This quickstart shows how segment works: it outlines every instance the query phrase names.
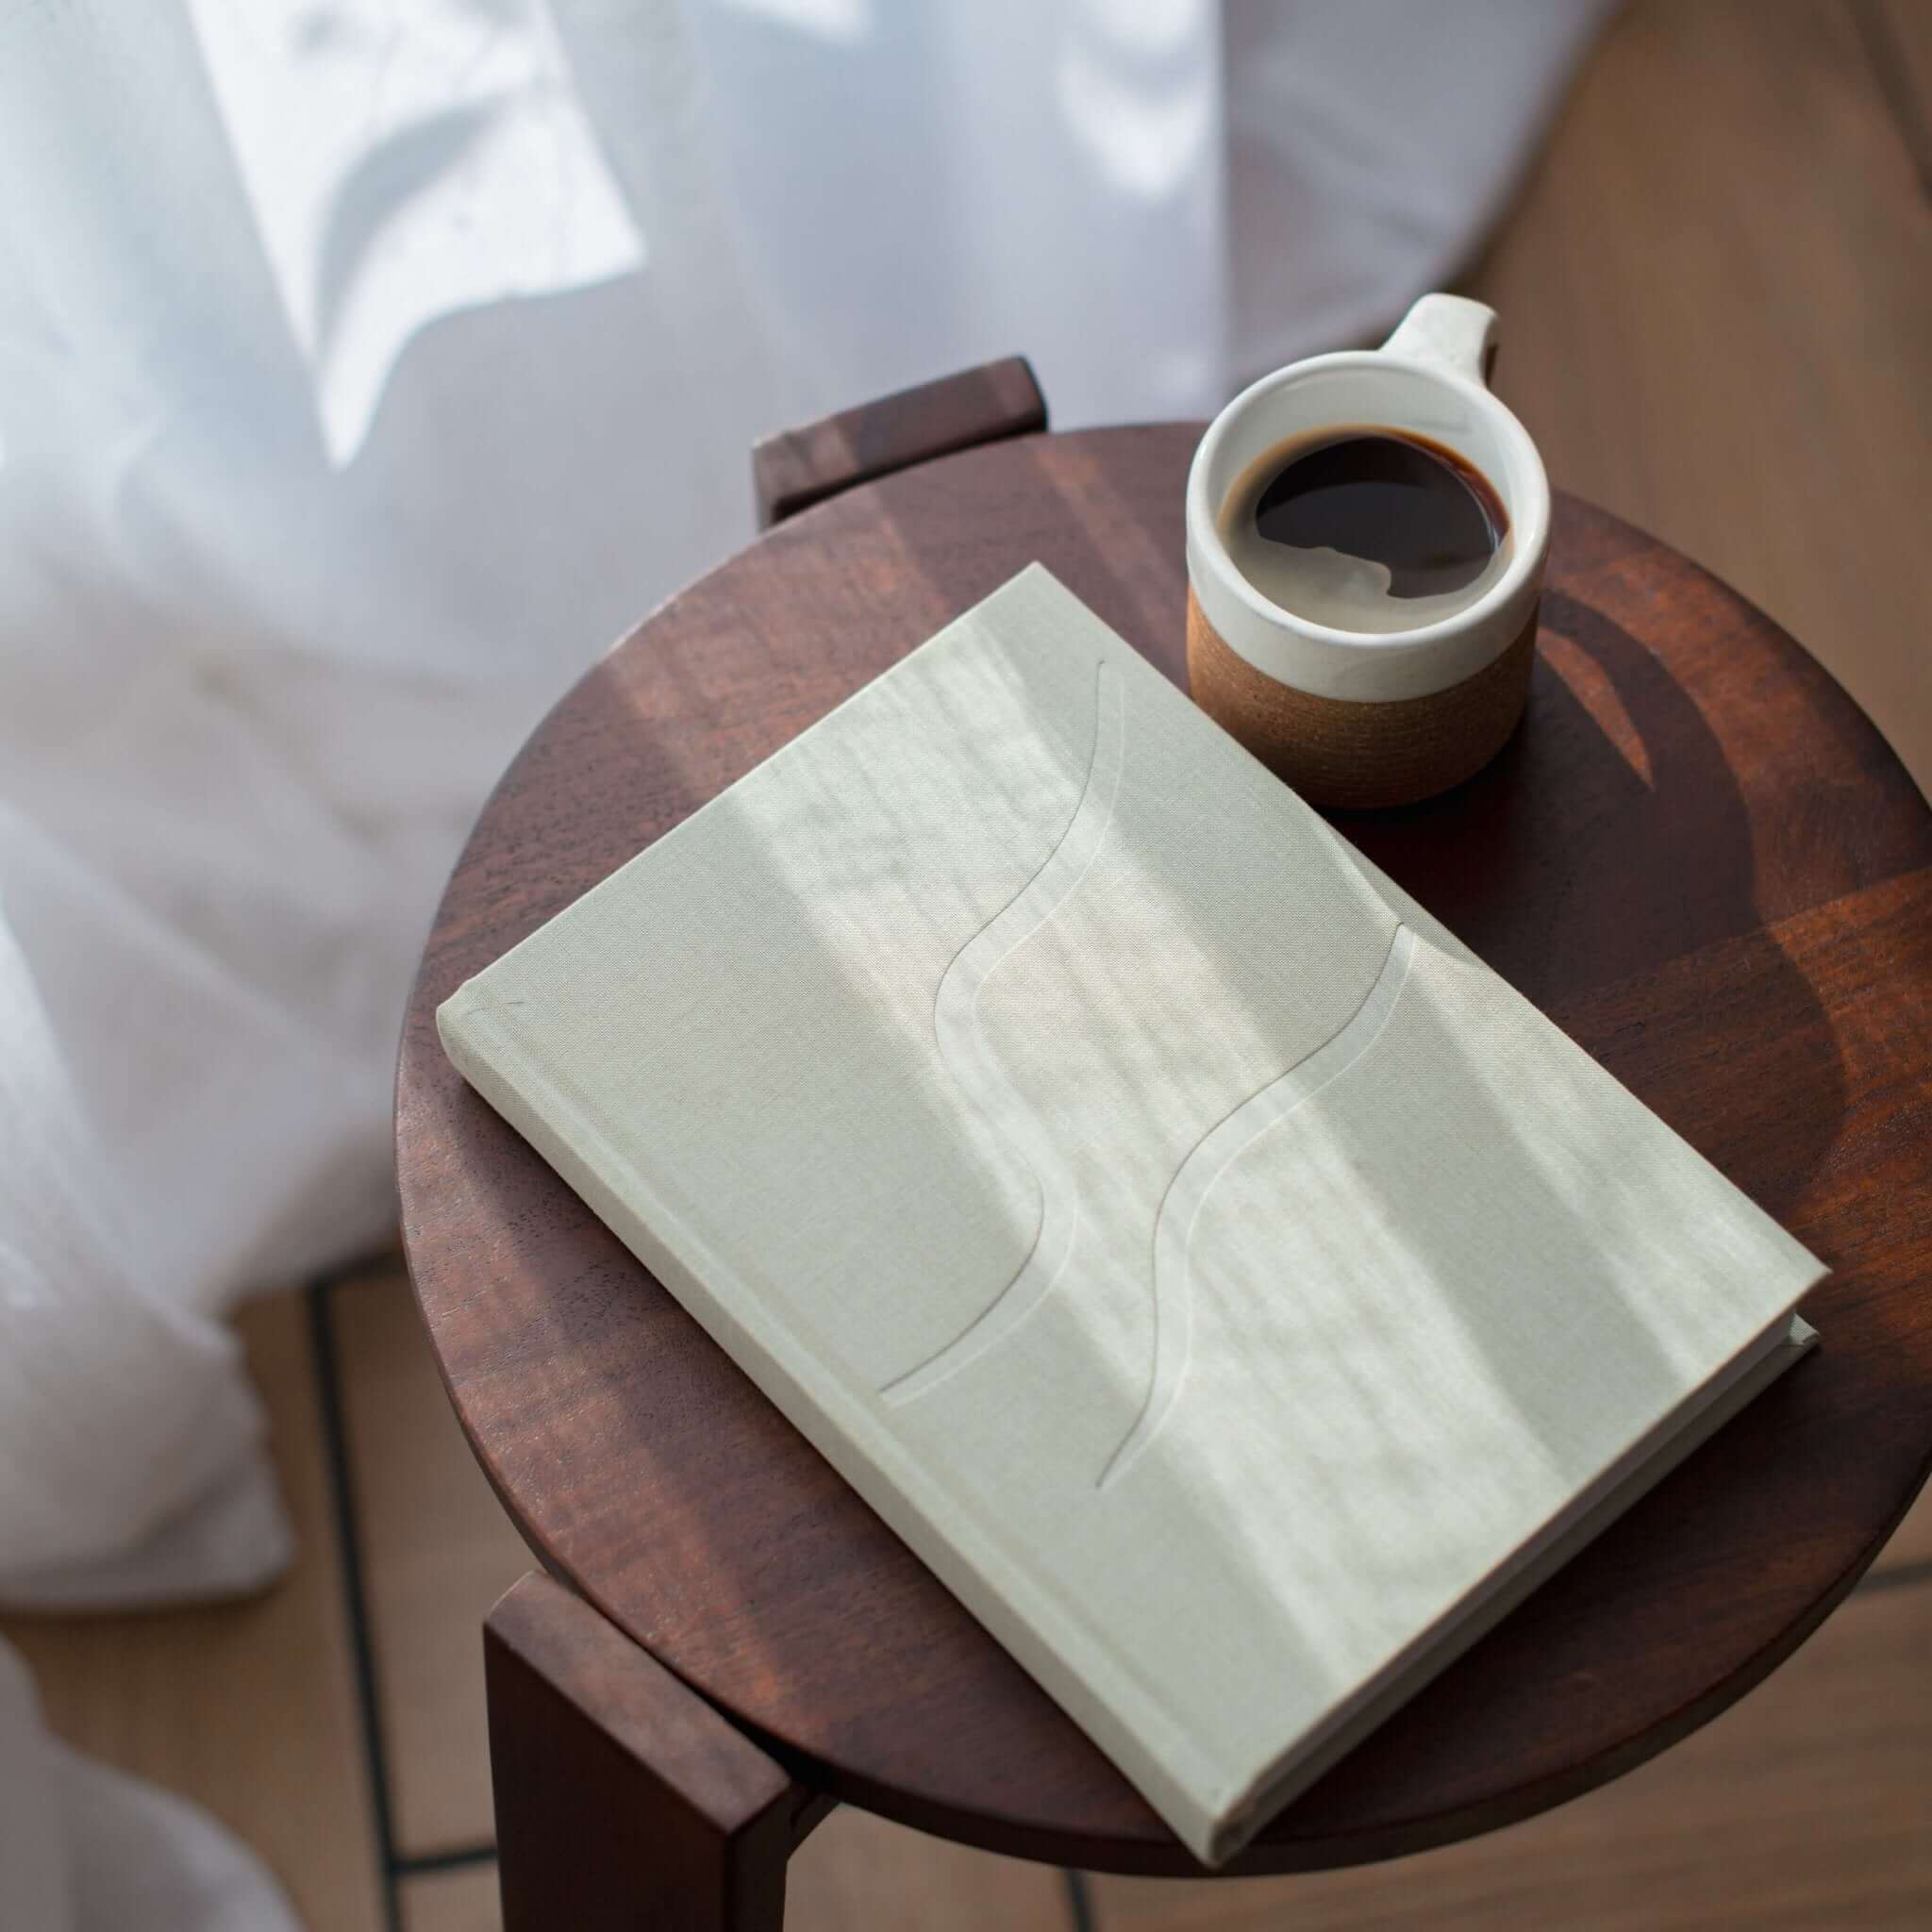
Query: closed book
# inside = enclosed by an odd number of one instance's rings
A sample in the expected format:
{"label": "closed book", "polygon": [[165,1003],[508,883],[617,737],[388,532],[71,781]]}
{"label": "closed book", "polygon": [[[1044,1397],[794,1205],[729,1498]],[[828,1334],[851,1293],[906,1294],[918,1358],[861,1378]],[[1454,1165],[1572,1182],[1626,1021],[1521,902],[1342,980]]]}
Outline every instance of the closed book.
{"label": "closed book", "polygon": [[1037,565],[1025,570],[463,986],[437,1016],[455,1063],[1111,1758],[1204,1862],[1216,1863],[1801,1352],[1810,1335],[1792,1311],[1823,1266]]}

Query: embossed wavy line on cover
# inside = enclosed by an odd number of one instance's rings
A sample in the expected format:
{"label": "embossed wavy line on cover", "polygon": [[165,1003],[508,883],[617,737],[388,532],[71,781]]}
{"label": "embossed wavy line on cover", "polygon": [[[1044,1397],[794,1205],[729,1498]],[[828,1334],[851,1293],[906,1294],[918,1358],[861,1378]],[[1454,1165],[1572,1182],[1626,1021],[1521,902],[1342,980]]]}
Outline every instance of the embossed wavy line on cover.
{"label": "embossed wavy line on cover", "polygon": [[1412,929],[1398,923],[1379,974],[1355,1013],[1330,1039],[1238,1106],[1199,1141],[1173,1175],[1158,1213],[1154,1242],[1155,1357],[1148,1395],[1138,1420],[1104,1469],[1097,1484],[1102,1490],[1118,1479],[1154,1441],[1177,1400],[1185,1374],[1191,1331],[1190,1286],[1191,1239],[1201,1209],[1225,1173],[1259,1139],[1346,1071],[1372,1045],[1384,1027],[1406,982],[1416,943]]}
{"label": "embossed wavy line on cover", "polygon": [[1020,1157],[1032,1173],[1041,1202],[1035,1241],[1017,1273],[992,1303],[950,1342],[923,1363],[884,1386],[881,1393],[890,1404],[910,1401],[998,1343],[1018,1325],[1052,1287],[1072,1252],[1079,1216],[1074,1181],[1068,1165],[1024,1099],[1013,1088],[986,1040],[977,1010],[981,992],[1000,965],[1044,926],[1077,891],[1101,848],[1113,814],[1124,758],[1124,704],[1118,674],[1105,660],[1096,665],[1094,739],[1083,791],[1064,833],[1035,875],[955,957],[942,976],[935,1000],[934,1022],[938,1050],[947,1072],[993,1137]]}

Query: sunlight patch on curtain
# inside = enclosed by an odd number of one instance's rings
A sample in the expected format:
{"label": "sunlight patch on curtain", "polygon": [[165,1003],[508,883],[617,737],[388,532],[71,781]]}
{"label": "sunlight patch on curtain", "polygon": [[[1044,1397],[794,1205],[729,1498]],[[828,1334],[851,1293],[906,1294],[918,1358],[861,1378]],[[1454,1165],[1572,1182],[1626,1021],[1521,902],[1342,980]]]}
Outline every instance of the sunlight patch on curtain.
{"label": "sunlight patch on curtain", "polygon": [[722,0],[728,10],[755,16],[773,25],[790,28],[834,44],[854,44],[866,39],[873,27],[872,0]]}
{"label": "sunlight patch on curtain", "polygon": [[637,271],[646,247],[596,144],[543,0],[187,0],[269,265],[314,384],[315,407],[331,462],[345,466],[366,436],[392,365],[412,336],[440,317],[503,299],[571,290]]}
{"label": "sunlight patch on curtain", "polygon": [[1063,37],[1058,73],[1058,103],[1065,122],[1103,180],[1124,194],[1157,203],[1178,193],[1197,175],[1207,145],[1219,132],[1220,88],[1218,23],[1205,0],[1138,0],[1128,5],[1096,6],[1091,3],[1073,9]]}

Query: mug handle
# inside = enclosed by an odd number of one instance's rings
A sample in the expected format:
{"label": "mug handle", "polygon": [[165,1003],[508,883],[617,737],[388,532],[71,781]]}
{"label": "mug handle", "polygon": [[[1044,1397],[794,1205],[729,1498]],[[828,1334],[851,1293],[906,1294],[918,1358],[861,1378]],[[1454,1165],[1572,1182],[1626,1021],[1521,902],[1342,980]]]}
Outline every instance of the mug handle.
{"label": "mug handle", "polygon": [[1382,346],[1383,352],[1405,359],[1437,365],[1487,387],[1497,346],[1498,316],[1492,308],[1468,298],[1433,292],[1419,298]]}

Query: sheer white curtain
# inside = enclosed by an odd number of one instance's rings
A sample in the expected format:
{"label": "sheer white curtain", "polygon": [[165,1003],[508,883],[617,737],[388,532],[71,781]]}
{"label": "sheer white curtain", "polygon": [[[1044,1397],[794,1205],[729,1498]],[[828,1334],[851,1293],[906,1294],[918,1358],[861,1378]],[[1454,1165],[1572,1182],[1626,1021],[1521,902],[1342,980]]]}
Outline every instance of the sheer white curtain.
{"label": "sheer white curtain", "polygon": [[[1597,18],[1603,0],[22,0],[0,18],[0,1600],[48,1607],[176,1600],[263,1587],[288,1559],[287,1529],[260,1452],[260,1419],[219,1316],[234,1296],[383,1241],[391,1217],[388,1089],[401,999],[437,891],[484,791],[545,702],[635,617],[750,536],[746,445],[776,425],[1017,348],[1031,354],[1060,425],[1206,412],[1239,380],[1293,354],[1366,337],[1460,263],[1496,209]],[[141,1924],[279,1924],[272,1888],[182,1818],[51,1756],[22,1676],[0,1653],[0,1789],[33,1801],[0,1796],[0,1920],[30,1929],[130,1923],[71,1862],[117,1831],[142,1871],[176,1842],[191,1874]]]}

